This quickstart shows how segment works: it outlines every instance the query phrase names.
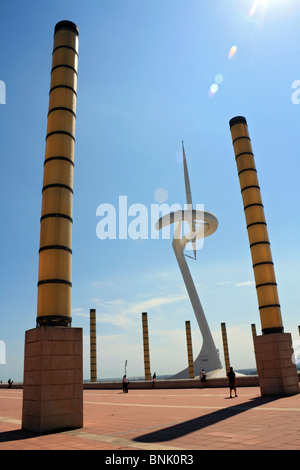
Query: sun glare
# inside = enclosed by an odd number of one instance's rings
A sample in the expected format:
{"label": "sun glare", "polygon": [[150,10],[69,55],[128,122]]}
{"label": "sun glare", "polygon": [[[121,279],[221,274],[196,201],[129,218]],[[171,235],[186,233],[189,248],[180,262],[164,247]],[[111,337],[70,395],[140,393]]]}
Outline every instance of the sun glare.
{"label": "sun glare", "polygon": [[[252,5],[248,13],[244,12],[242,16],[244,20],[250,21],[256,27],[253,29],[254,33],[254,38],[251,42],[251,48],[254,54],[256,51],[258,44],[259,37],[264,25],[268,10],[268,7],[272,5],[272,7],[278,6],[282,7],[283,4],[286,9],[294,1],[300,1],[298,0],[253,0]],[[223,81],[224,77],[222,73],[218,73],[215,77],[213,84],[209,87],[208,96],[211,98],[215,97],[218,92]],[[228,55],[228,59],[234,61],[233,57],[234,58],[238,51],[237,43],[230,47]],[[242,48],[240,48],[240,53],[244,52]]]}

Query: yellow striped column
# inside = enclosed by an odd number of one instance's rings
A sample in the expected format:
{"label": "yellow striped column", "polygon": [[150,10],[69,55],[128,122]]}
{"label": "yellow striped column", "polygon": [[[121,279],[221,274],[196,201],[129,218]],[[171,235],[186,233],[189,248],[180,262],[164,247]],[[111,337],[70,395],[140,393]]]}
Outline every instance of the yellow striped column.
{"label": "yellow striped column", "polygon": [[55,26],[49,100],[48,121],[45,153],[40,236],[37,313],[37,326],[71,326],[71,286],[72,230],[73,178],[77,86],[78,48],[78,28],[74,23],[67,21],[61,21]]}
{"label": "yellow striped column", "polygon": [[225,363],[225,367],[226,373],[229,371],[230,367],[229,351],[227,337],[226,325],[225,323],[221,323],[222,338],[223,344],[224,357]]}
{"label": "yellow striped column", "polygon": [[190,321],[186,321],[185,323],[186,331],[187,350],[188,360],[189,374],[189,378],[194,378],[195,376],[194,369],[193,354],[192,343],[191,328]]}
{"label": "yellow striped column", "polygon": [[93,382],[97,382],[97,350],[96,329],[96,310],[94,309],[90,309],[90,381]]}
{"label": "yellow striped column", "polygon": [[266,334],[283,332],[283,326],[273,262],[264,211],[251,142],[249,135],[247,123],[245,118],[239,116],[230,120],[230,126],[242,196],[249,240],[254,272],[262,329],[262,333]]}
{"label": "yellow striped column", "polygon": [[149,343],[148,324],[148,319],[147,312],[143,312],[142,315],[142,320],[143,338],[144,358],[145,379],[146,380],[151,380],[150,361]]}

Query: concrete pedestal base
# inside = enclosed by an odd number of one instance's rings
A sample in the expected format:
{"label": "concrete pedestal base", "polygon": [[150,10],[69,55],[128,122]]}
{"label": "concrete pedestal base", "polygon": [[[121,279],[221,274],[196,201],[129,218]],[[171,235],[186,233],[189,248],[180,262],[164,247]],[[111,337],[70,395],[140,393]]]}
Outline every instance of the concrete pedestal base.
{"label": "concrete pedestal base", "polygon": [[262,396],[294,395],[299,393],[299,383],[296,366],[292,361],[293,350],[291,334],[287,333],[275,333],[255,337],[254,342],[258,376]]}
{"label": "concrete pedestal base", "polygon": [[37,432],[50,432],[67,429],[79,428],[83,426],[83,372],[82,349],[82,328],[77,328],[42,326],[25,332],[25,350],[23,400],[22,429]]}

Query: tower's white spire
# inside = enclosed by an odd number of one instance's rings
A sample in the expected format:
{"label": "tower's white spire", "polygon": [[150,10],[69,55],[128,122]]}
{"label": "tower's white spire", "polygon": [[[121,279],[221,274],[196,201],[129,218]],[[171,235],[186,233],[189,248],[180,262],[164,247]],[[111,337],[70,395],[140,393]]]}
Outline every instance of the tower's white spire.
{"label": "tower's white spire", "polygon": [[[184,177],[185,183],[186,197],[188,208],[188,209],[192,210],[193,208],[191,190],[189,176],[186,158],[184,146],[184,142],[182,141],[183,162],[184,170]],[[196,261],[196,239],[195,237],[192,241],[192,245],[194,253],[194,258]],[[196,232],[196,224],[194,218],[191,222],[191,231]]]}

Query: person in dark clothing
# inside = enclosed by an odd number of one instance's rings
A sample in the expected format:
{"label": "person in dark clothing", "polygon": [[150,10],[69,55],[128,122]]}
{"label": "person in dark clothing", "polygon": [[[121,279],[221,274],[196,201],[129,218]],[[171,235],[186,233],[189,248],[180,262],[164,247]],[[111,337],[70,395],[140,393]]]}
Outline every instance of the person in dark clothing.
{"label": "person in dark clothing", "polygon": [[129,382],[127,377],[126,376],[125,374],[123,377],[123,383],[122,381],[123,387],[123,393],[128,393],[128,386]]}
{"label": "person in dark clothing", "polygon": [[206,381],[206,373],[203,368],[200,373],[200,381],[201,383],[205,383]]}
{"label": "person in dark clothing", "polygon": [[152,388],[155,388],[156,376],[156,372],[154,372],[152,380]]}
{"label": "person in dark clothing", "polygon": [[236,376],[234,372],[232,367],[230,367],[230,369],[227,375],[229,381],[230,397],[231,399],[232,397],[232,391],[233,389],[235,393],[235,397],[237,397],[236,388]]}

